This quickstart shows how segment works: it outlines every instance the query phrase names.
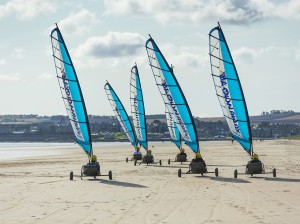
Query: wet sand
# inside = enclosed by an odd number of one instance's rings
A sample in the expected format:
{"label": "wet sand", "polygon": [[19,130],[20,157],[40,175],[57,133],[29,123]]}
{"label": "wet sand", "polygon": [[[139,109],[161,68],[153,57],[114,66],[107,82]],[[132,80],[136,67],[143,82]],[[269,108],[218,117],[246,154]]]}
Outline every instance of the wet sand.
{"label": "wet sand", "polygon": [[[101,163],[101,172],[106,175],[110,169],[114,173],[112,182],[106,176],[98,179],[74,177],[73,181],[69,181],[69,172],[72,171],[79,176],[81,165],[86,164],[86,156],[78,146],[62,148],[59,155],[46,155],[38,157],[0,160],[0,223],[140,223],[266,223],[299,223],[300,215],[300,141],[284,140],[254,142],[254,148],[265,165],[266,171],[270,171],[275,166],[277,170],[277,178],[273,178],[271,173],[252,177],[240,174],[237,179],[232,178],[234,169],[238,169],[242,174],[249,158],[238,143],[224,142],[200,142],[201,151],[210,172],[218,166],[220,177],[214,177],[214,174],[200,175],[183,175],[181,179],[177,177],[178,168],[182,168],[183,172],[188,170],[188,164],[166,163],[169,158],[173,159],[178,151],[172,143],[150,143],[150,148],[153,144],[153,152],[156,162],[161,159],[163,164],[146,165],[134,166],[133,162],[125,162],[126,157],[130,157],[133,150],[129,144],[113,145],[95,145],[94,151]],[[193,153],[187,149],[188,159],[192,159]]]}

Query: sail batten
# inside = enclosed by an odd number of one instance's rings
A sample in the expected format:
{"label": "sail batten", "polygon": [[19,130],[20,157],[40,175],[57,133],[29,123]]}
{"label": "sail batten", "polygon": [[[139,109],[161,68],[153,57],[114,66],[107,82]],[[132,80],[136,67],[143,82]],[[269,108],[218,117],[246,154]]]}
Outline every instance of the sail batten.
{"label": "sail batten", "polygon": [[140,80],[139,72],[137,66],[138,65],[134,65],[131,70],[130,89],[131,112],[133,120],[133,124],[136,136],[138,142],[144,149],[148,150],[147,129],[144,101],[143,96],[142,88]]}
{"label": "sail batten", "polygon": [[167,109],[172,115],[175,122],[180,133],[182,138],[189,147],[196,153],[200,151],[199,146],[197,133],[194,122],[191,112],[184,95],[171,67],[170,67],[165,58],[158,47],[153,39],[149,38],[146,43],[146,49],[151,69],[155,79],[158,88],[160,92],[164,102]]}
{"label": "sail batten", "polygon": [[127,113],[122,103],[114,90],[108,82],[107,82],[104,87],[107,97],[116,116],[121,126],[127,137],[133,146],[136,147],[137,145],[135,133],[134,133],[132,125]]}
{"label": "sail batten", "polygon": [[74,66],[61,33],[58,27],[52,30],[50,37],[51,37],[52,49],[54,62],[59,85],[61,94],[73,131],[75,135],[76,141],[82,148],[89,157],[93,154],[92,147],[91,137],[89,123],[87,113],[81,89]]}
{"label": "sail batten", "polygon": [[209,51],[211,66],[211,73],[213,80],[216,93],[224,116],[234,139],[238,141],[247,153],[252,154],[252,137],[250,125],[250,121],[244,95],[237,71],[223,32],[220,26],[217,26],[210,31],[209,36]]}

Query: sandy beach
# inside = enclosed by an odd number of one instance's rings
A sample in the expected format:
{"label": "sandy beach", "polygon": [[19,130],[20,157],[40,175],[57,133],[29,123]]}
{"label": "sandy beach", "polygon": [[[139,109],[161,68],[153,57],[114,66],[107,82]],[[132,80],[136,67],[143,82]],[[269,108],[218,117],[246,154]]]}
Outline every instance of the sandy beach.
{"label": "sandy beach", "polygon": [[[184,171],[188,170],[188,164],[181,165],[177,163],[167,164],[169,158],[173,159],[178,151],[172,143],[150,143],[156,162],[161,159],[163,164],[146,165],[134,166],[133,162],[126,163],[125,159],[132,154],[133,149],[129,144],[94,144],[94,151],[101,164],[101,171],[104,175],[111,169],[113,173],[113,180],[103,177],[95,180],[91,178],[69,180],[69,172],[79,175],[81,166],[86,163],[87,158],[79,146],[49,148],[44,150],[57,150],[56,154],[49,153],[38,157],[14,158],[0,160],[0,223],[134,223],[273,223],[299,223],[300,215],[300,153],[300,141],[284,140],[254,142],[254,148],[265,165],[266,171],[271,171],[272,167],[277,167],[277,178],[273,178],[271,173],[252,177],[240,174],[237,179],[232,178],[234,169],[238,169],[242,174],[249,158],[238,143],[225,142],[200,142],[201,151],[210,172],[218,166],[220,177],[214,177],[214,174],[208,174],[202,177],[198,175],[183,175],[181,179],[177,177],[177,172],[180,167]],[[193,154],[190,150],[186,150],[190,160]]]}

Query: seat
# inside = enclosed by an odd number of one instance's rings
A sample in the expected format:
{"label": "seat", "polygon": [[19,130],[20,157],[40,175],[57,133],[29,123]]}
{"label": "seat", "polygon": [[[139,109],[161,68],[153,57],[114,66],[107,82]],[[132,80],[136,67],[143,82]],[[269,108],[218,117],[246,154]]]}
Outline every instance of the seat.
{"label": "seat", "polygon": [[100,175],[100,167],[98,162],[94,163],[87,163],[87,164],[82,166],[82,171],[80,172],[86,176],[96,176]]}
{"label": "seat", "polygon": [[143,163],[148,163],[146,164],[150,163],[153,163],[154,162],[154,158],[153,155],[145,154],[147,155],[144,155],[143,159]]}
{"label": "seat", "polygon": [[248,163],[246,167],[246,173],[249,174],[260,174],[264,172],[264,164],[260,162],[253,163],[249,162]]}
{"label": "seat", "polygon": [[186,162],[187,160],[187,155],[184,155],[178,154],[176,158],[176,162]]}
{"label": "seat", "polygon": [[190,166],[190,169],[192,173],[200,174],[200,173],[202,174],[207,172],[207,169],[204,163],[202,162],[192,162]]}
{"label": "seat", "polygon": [[142,154],[133,154],[133,159],[136,160],[142,160]]}

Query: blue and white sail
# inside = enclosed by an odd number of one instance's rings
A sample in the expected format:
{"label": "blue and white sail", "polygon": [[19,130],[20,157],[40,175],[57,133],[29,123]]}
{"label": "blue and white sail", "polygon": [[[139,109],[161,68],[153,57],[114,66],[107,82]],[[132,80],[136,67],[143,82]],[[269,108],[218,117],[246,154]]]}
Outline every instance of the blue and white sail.
{"label": "blue and white sail", "polygon": [[236,68],[227,43],[223,32],[220,25],[211,30],[209,34],[209,50],[211,65],[211,70],[217,96],[223,112],[223,114],[227,122],[233,138],[238,141],[248,154],[252,155],[252,137],[250,123],[245,99],[242,88]]}
{"label": "blue and white sail", "polygon": [[168,129],[170,134],[171,140],[178,148],[179,149],[181,149],[181,136],[178,128],[171,113],[169,112],[167,108],[164,108],[167,110],[165,110],[167,125]]}
{"label": "blue and white sail", "polygon": [[199,146],[197,133],[192,115],[189,107],[184,95],[174,74],[172,68],[171,68],[163,55],[153,39],[150,37],[146,43],[146,48],[151,68],[158,88],[161,94],[164,101],[165,105],[172,116],[178,128],[182,138],[189,147],[196,153],[200,151]]}
{"label": "blue and white sail", "polygon": [[109,83],[107,82],[104,87],[105,90],[109,101],[116,116],[122,128],[126,134],[129,140],[134,147],[138,146],[137,145],[136,137],[130,120],[126,111],[124,107],[119,98]]}
{"label": "blue and white sail", "polygon": [[147,134],[147,128],[145,112],[145,111],[142,88],[141,86],[139,74],[137,66],[136,65],[131,69],[130,90],[131,112],[133,120],[133,124],[136,136],[138,143],[142,146],[147,150],[148,150]]}
{"label": "blue and white sail", "polygon": [[61,33],[58,27],[53,29],[50,36],[52,45],[53,55],[57,76],[62,96],[63,101],[65,105],[71,125],[73,129],[77,142],[83,149],[89,157],[93,154],[92,149],[90,130],[88,118],[86,109],[82,93],[75,69]]}

